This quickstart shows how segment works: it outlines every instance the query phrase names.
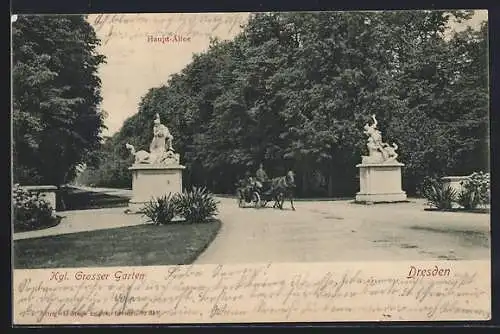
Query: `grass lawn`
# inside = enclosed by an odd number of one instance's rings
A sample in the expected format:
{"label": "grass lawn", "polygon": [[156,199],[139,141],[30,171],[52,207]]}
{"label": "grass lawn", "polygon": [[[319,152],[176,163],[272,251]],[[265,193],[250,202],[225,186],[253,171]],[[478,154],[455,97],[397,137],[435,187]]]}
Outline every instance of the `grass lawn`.
{"label": "grass lawn", "polygon": [[[110,195],[67,187],[58,194],[58,205],[57,210],[61,210],[65,211],[72,210],[76,210],[97,209],[101,208],[124,207],[128,206],[129,199],[124,197]],[[61,203],[64,202],[64,205]]]}
{"label": "grass lawn", "polygon": [[181,223],[157,226],[150,224],[54,236],[20,240],[14,241],[14,269],[56,268],[71,267],[125,266],[170,265],[191,264],[200,255],[213,240],[219,231],[221,223],[218,219],[202,224],[193,224]]}

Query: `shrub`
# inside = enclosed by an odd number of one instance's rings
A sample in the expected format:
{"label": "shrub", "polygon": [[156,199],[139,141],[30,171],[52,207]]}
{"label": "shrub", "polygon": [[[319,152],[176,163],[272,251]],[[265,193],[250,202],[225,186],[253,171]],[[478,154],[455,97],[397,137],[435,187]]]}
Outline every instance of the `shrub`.
{"label": "shrub", "polygon": [[444,185],[442,181],[438,179],[431,178],[427,178],[424,182],[422,189],[422,195],[426,198],[428,206],[434,207],[441,210],[451,209],[454,201],[455,203],[457,196],[457,191],[448,185]]}
{"label": "shrub", "polygon": [[462,189],[458,194],[457,199],[457,203],[464,208],[470,210],[475,209],[479,204],[479,197],[476,191],[475,190],[465,186],[466,185],[462,184],[463,188]]}
{"label": "shrub", "polygon": [[457,203],[466,209],[475,209],[479,205],[484,205],[489,203],[490,199],[490,178],[489,173],[477,172],[473,172],[467,180],[461,182],[462,189],[458,196]]}
{"label": "shrub", "polygon": [[469,179],[469,183],[476,189],[479,196],[479,205],[485,205],[490,203],[490,174],[482,172],[474,172]]}
{"label": "shrub", "polygon": [[148,217],[154,224],[161,225],[170,223],[177,213],[177,196],[169,194],[152,200],[145,205],[142,210],[144,216]]}
{"label": "shrub", "polygon": [[13,189],[13,216],[14,232],[26,231],[33,230],[55,226],[59,222],[60,218],[55,215],[53,209],[47,201],[43,199],[39,193],[32,193],[22,189],[17,183]]}
{"label": "shrub", "polygon": [[178,213],[190,223],[201,223],[206,221],[218,213],[218,203],[213,194],[209,192],[205,187],[201,188],[193,187],[191,191],[185,192],[179,195],[177,203],[178,205]]}

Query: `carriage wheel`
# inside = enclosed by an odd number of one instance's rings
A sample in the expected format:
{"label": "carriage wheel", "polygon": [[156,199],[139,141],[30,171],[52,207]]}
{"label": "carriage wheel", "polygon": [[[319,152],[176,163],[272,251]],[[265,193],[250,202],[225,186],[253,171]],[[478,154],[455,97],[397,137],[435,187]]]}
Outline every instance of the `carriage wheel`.
{"label": "carriage wheel", "polygon": [[254,202],[255,208],[258,208],[260,206],[261,198],[258,192],[253,192],[252,197],[252,202]]}

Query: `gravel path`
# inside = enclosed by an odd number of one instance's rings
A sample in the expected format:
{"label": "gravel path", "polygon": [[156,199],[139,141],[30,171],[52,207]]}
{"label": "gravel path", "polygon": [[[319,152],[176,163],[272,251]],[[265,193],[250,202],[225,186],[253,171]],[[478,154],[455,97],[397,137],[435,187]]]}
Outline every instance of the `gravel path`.
{"label": "gravel path", "polygon": [[[195,263],[204,263],[285,262],[312,262],[384,260],[421,260],[442,259],[457,260],[490,259],[490,214],[435,212],[424,211],[424,200],[412,200],[408,203],[367,205],[359,205],[347,200],[337,201],[295,201],[296,212],[291,210],[289,203],[285,202],[285,210],[244,208],[239,208],[235,199],[227,198],[217,198],[221,201],[219,217],[223,223],[221,230],[215,240]],[[103,209],[59,212],[64,218],[58,226],[44,230],[18,233],[13,236],[13,240],[143,224],[147,219],[138,214],[124,214],[125,208]],[[131,190],[100,188],[81,188],[111,195],[130,197]]]}
{"label": "gravel path", "polygon": [[355,204],[347,201],[295,202],[296,211],[268,209],[238,208],[235,200],[223,198],[220,215],[223,225],[218,237],[200,257],[196,263],[231,263],[276,261],[281,262],[356,261],[379,260],[482,259],[490,259],[490,216],[486,214],[430,212],[424,210],[424,201],[416,200],[410,203],[388,204],[380,204],[368,206]]}

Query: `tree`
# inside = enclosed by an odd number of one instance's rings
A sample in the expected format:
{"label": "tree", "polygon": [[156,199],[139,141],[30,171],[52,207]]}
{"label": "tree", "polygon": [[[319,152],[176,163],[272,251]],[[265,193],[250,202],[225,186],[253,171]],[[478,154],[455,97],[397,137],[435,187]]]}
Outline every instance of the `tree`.
{"label": "tree", "polygon": [[207,52],[198,55],[179,73],[171,77],[166,85],[149,90],[141,102],[138,114],[131,117],[113,138],[115,148],[109,157],[120,171],[114,175],[126,175],[123,148],[126,140],[145,147],[152,138],[148,130],[155,113],[159,113],[174,134],[176,147],[186,166],[185,185],[205,184],[214,192],[233,192],[235,181],[247,171],[253,172],[261,161],[271,176],[284,175],[289,168],[293,168],[299,181],[297,192],[301,196],[324,195],[352,195],[359,185],[355,166],[366,152],[366,139],[362,130],[372,114],[376,114],[386,142],[398,144],[400,157],[405,164],[404,177],[405,191],[414,193],[425,176],[432,174],[465,174],[488,167],[482,154],[487,151],[487,39],[485,25],[479,33],[471,29],[446,39],[448,22],[453,18],[468,19],[470,13],[466,11],[428,11],[386,12],[264,13],[253,14],[244,30],[232,41],[213,41]]}
{"label": "tree", "polygon": [[103,56],[98,54],[96,49],[100,43],[91,25],[80,15],[60,16],[24,15],[17,18],[12,27],[13,63],[13,157],[15,182],[37,184],[42,183],[60,185],[70,181],[76,174],[76,167],[81,163],[97,165],[95,153],[99,148],[103,126],[104,112],[99,109],[101,98],[100,89],[101,83],[97,74],[98,66],[105,61]]}
{"label": "tree", "polygon": [[466,20],[472,16],[470,11],[425,11],[417,12],[384,13],[391,36],[383,47],[393,52],[392,77],[397,84],[398,96],[405,106],[399,113],[394,113],[392,119],[388,125],[386,135],[399,140],[401,162],[405,161],[404,185],[411,193],[415,191],[425,176],[466,175],[476,170],[484,170],[488,164],[484,158],[488,149],[488,144],[484,139],[487,135],[488,98],[487,93],[487,46],[486,24],[480,32],[469,29],[462,33],[451,35],[451,39],[446,38],[447,24],[451,19]]}

